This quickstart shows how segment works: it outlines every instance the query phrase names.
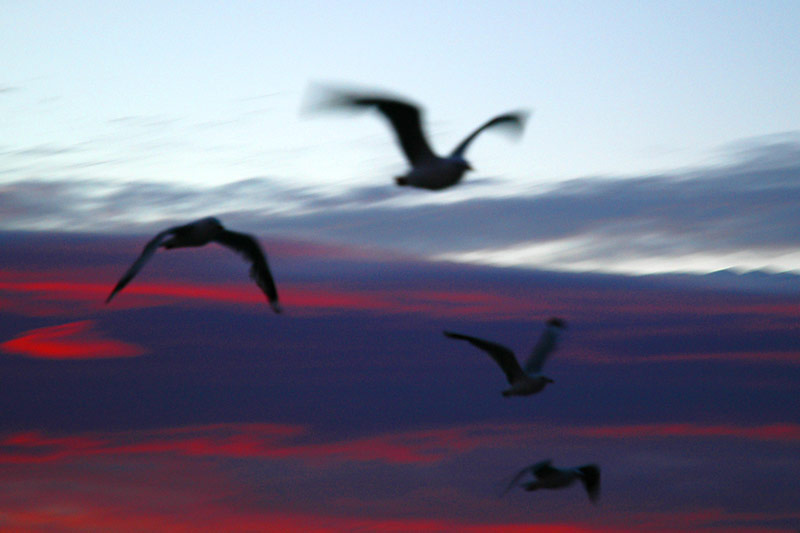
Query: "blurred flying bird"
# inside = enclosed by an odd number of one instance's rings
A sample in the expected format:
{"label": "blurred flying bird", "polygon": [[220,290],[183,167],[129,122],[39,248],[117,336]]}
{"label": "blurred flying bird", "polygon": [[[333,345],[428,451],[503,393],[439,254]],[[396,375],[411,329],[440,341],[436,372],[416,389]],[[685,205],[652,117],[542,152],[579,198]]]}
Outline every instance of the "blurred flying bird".
{"label": "blurred flying bird", "polygon": [[547,321],[545,330],[523,366],[520,365],[513,351],[502,345],[467,335],[447,331],[443,331],[447,337],[464,340],[485,351],[494,359],[504,372],[511,387],[501,393],[506,397],[515,395],[524,396],[539,392],[549,383],[553,383],[552,379],[541,374],[541,369],[547,358],[555,349],[560,331],[566,328],[566,324],[561,318],[551,318]]}
{"label": "blurred flying bird", "polygon": [[429,146],[422,128],[421,119],[421,110],[417,105],[403,100],[376,94],[370,94],[331,89],[322,89],[325,93],[319,100],[317,107],[335,108],[375,108],[389,121],[402,150],[412,168],[407,174],[395,178],[396,183],[402,186],[406,185],[431,190],[440,190],[456,184],[467,170],[473,169],[463,156],[471,142],[483,131],[498,126],[502,126],[517,134],[521,133],[528,113],[523,111],[512,112],[496,116],[479,127],[469,135],[446,157],[437,156]]}
{"label": "blurred flying bird", "polygon": [[[584,465],[572,468],[557,468],[551,465],[551,460],[545,460],[529,466],[519,471],[513,478],[503,493],[503,495],[517,485],[523,487],[525,491],[533,491],[539,489],[556,489],[565,488],[573,484],[576,480],[580,480],[584,486],[591,502],[595,504],[599,496],[600,486],[600,467],[595,464]],[[529,472],[534,476],[535,480],[520,483],[521,479]]]}
{"label": "blurred flying bird", "polygon": [[224,228],[218,219],[209,217],[185,225],[172,227],[161,232],[146,244],[141,254],[116,285],[106,300],[106,304],[128,284],[144,265],[153,255],[160,246],[167,249],[186,247],[199,247],[212,242],[216,242],[239,253],[251,262],[250,276],[262,290],[266,296],[272,309],[277,313],[281,312],[276,286],[268,266],[265,255],[257,242],[253,237],[247,234],[230,231]]}

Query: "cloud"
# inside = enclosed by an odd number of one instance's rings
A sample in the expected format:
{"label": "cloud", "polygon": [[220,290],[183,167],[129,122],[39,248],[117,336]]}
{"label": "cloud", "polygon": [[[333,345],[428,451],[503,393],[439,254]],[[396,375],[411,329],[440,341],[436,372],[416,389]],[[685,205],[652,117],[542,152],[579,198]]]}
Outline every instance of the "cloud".
{"label": "cloud", "polygon": [[305,426],[259,423],[249,424],[219,424],[157,430],[78,434],[63,436],[50,436],[34,431],[9,434],[0,440],[0,463],[18,464],[60,461],[107,455],[147,455],[172,454],[201,457],[254,458],[281,460],[295,459],[324,464],[352,461],[368,462],[375,461],[399,464],[429,463],[441,461],[457,453],[463,453],[488,444],[500,433],[507,441],[509,429],[488,427],[473,427],[405,432],[357,438],[319,442]]}
{"label": "cloud", "polygon": [[647,438],[651,439],[677,437],[719,438],[734,438],[752,440],[777,441],[791,443],[800,443],[800,424],[791,423],[777,424],[770,424],[758,426],[706,425],[687,423],[677,424],[652,424],[598,427],[592,428],[580,428],[572,430],[573,434],[586,437],[619,439],[632,438]]}
{"label": "cloud", "polygon": [[741,362],[755,364],[770,362],[771,363],[791,365],[800,365],[800,353],[793,351],[764,351],[731,351],[715,353],[674,354],[641,356],[606,356],[594,354],[579,354],[576,358],[588,363],[603,364],[618,364],[622,365],[664,363],[676,364],[690,362],[700,362],[709,361],[721,363]]}
{"label": "cloud", "polygon": [[82,149],[79,145],[63,146],[52,144],[42,144],[22,149],[8,150],[0,152],[0,155],[4,156],[21,157],[25,158],[30,157],[38,158],[56,156],[77,152]]}
{"label": "cloud", "polygon": [[320,466],[352,461],[405,465],[439,463],[482,449],[514,448],[533,439],[543,441],[558,441],[566,436],[600,439],[626,440],[684,438],[721,439],[740,439],[750,441],[771,441],[793,444],[800,443],[800,423],[786,422],[753,426],[737,425],[707,425],[695,423],[664,423],[594,426],[557,426],[527,423],[499,424],[483,423],[426,430],[403,431],[334,440],[320,438],[306,426],[268,423],[229,423],[134,431],[108,432],[94,432],[53,436],[34,431],[5,434],[0,440],[0,463],[15,464],[38,463],[83,459],[88,457],[117,455],[153,455],[172,454],[191,457],[253,458],[308,461]]}
{"label": "cloud", "polygon": [[[452,317],[521,314],[530,311],[530,305],[525,299],[481,290],[447,291],[429,291],[418,289],[337,286],[320,282],[280,282],[279,286],[282,303],[294,314],[305,315],[334,310],[365,311],[394,314],[417,313]],[[113,285],[114,273],[106,273],[107,283],[80,281],[56,281],[64,272],[42,272],[34,274],[0,269],[0,294],[10,295],[0,301],[0,310],[35,316],[67,314],[79,303],[87,310],[99,308]],[[263,296],[243,274],[239,282],[195,283],[180,280],[136,281],[107,309],[128,309],[190,301],[202,301],[215,304],[246,304],[258,307],[265,305]],[[77,271],[75,275],[85,279],[89,277]],[[196,265],[198,261],[190,261],[186,268]]]}
{"label": "cloud", "polygon": [[105,338],[93,331],[94,321],[87,320],[31,330],[0,344],[0,348],[8,353],[22,355],[35,358],[64,360],[130,357],[141,355],[146,352],[142,348],[132,344]]}
{"label": "cloud", "polygon": [[[782,495],[779,484],[793,479],[799,427],[794,423],[754,426],[686,424],[595,426],[555,426],[548,424],[479,424],[331,439],[312,428],[298,425],[231,423],[126,431],[97,431],[74,433],[13,432],[0,436],[0,462],[3,466],[0,506],[0,522],[6,529],[42,528],[132,530],[250,531],[268,526],[288,531],[562,531],[637,531],[693,529],[756,531],[769,523],[785,525],[800,517],[793,509],[792,488]],[[513,473],[515,464],[549,448],[564,456],[592,456],[604,466],[602,523],[579,489],[531,494],[519,491],[499,500],[494,489],[500,475]],[[765,456],[752,463],[742,460],[731,438],[745,441],[747,449],[762,445]],[[741,484],[750,481],[748,470],[756,466],[759,479],[771,474],[770,484],[756,483],[753,494],[742,494]],[[709,490],[733,504],[721,507],[717,499],[704,497]],[[712,457],[723,464],[724,476],[708,460]],[[677,448],[663,447],[664,442],[679,439]],[[652,501],[642,503],[641,490],[647,490]],[[652,487],[652,476],[658,476],[658,487]],[[722,476],[715,484],[708,476]]]}
{"label": "cloud", "polygon": [[[740,422],[774,422],[786,419],[786,396],[796,392],[799,307],[796,296],[709,289],[680,279],[545,272],[426,262],[370,255],[370,251],[264,240],[287,313],[272,315],[239,258],[219,246],[160,252],[116,301],[104,306],[104,298],[148,238],[89,235],[0,234],[5,263],[0,272],[0,342],[26,335],[31,329],[93,319],[92,329],[75,335],[79,340],[95,330],[97,336],[144,344],[150,355],[63,365],[29,357],[0,357],[0,372],[7,377],[0,391],[0,401],[15,406],[4,414],[7,426],[45,429],[103,427],[126,420],[134,427],[177,424],[188,421],[263,420],[299,421],[320,428],[392,429],[427,424],[549,416],[557,420],[616,422],[655,411],[673,423],[692,419],[699,401],[718,422],[734,409]],[[547,316],[564,316],[570,326],[547,370],[556,383],[539,397],[510,402],[499,394],[505,383],[501,372],[484,353],[454,343],[442,335],[443,328],[461,331],[506,344],[522,357],[533,346]]]}
{"label": "cloud", "polygon": [[342,191],[334,187],[292,187],[275,178],[254,178],[208,188],[141,182],[117,183],[99,180],[67,181],[27,180],[0,185],[0,223],[10,229],[101,231],[151,231],[213,213],[238,229],[345,244],[458,260],[560,269],[653,272],[676,270],[712,271],[727,267],[797,269],[800,264],[800,210],[800,142],[795,135],[751,141],[733,150],[735,162],[655,176],[582,178],[563,182],[545,191],[516,191],[514,196],[498,196],[499,184],[477,183],[433,195],[386,186],[356,187]]}

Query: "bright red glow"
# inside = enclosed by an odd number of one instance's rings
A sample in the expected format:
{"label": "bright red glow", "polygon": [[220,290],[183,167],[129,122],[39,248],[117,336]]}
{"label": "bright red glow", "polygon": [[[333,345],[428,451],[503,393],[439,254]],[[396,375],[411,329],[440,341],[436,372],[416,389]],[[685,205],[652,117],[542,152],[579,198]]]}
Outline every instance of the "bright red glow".
{"label": "bright red glow", "polygon": [[[605,288],[601,289],[558,287],[523,287],[515,291],[500,286],[465,290],[429,290],[411,282],[408,286],[388,289],[378,283],[365,283],[356,287],[339,285],[335,280],[315,283],[288,283],[275,273],[281,299],[288,312],[299,315],[345,310],[397,313],[419,313],[450,317],[472,316],[487,319],[509,319],[563,315],[575,321],[593,321],[599,315],[611,318],[631,316],[659,318],[666,315],[701,316],[705,319],[692,325],[670,326],[641,324],[635,331],[610,330],[592,333],[597,338],[638,335],[666,334],[676,327],[696,333],[712,327],[703,323],[708,316],[723,315],[735,319],[737,330],[750,329],[759,330],[780,328],[776,316],[791,320],[800,318],[800,307],[785,299],[716,293],[699,298],[691,289],[668,292],[655,290],[638,291]],[[82,268],[66,266],[62,269],[30,271],[0,270],[0,309],[15,313],[40,316],[72,315],[81,310],[98,309],[118,310],[192,301],[215,304],[250,305],[256,308],[266,306],[265,298],[253,283],[245,279],[231,283],[189,283],[181,279],[136,279],[106,307],[103,302],[118,278],[120,269],[93,267]]]}
{"label": "bright red glow", "polygon": [[[300,314],[334,310],[374,311],[392,313],[425,313],[446,316],[477,315],[489,316],[531,313],[531,304],[524,298],[506,296],[480,291],[448,292],[398,289],[392,290],[370,288],[340,289],[325,283],[279,283],[280,299],[290,312]],[[74,305],[66,305],[64,301],[79,302],[89,308],[102,308],[104,300],[113,286],[113,276],[109,276],[109,282],[104,284],[81,281],[51,281],[60,274],[46,272],[33,274],[0,270],[0,292],[25,295],[24,302],[18,298],[0,299],[0,309],[32,315],[54,315],[65,314],[74,310]],[[251,283],[188,284],[180,281],[142,282],[135,280],[106,307],[110,309],[125,309],[161,305],[176,300],[198,300],[217,303],[262,306],[266,305],[264,295]]]}
{"label": "bright red glow", "polygon": [[145,352],[141,347],[115,340],[105,339],[92,330],[94,321],[81,321],[61,325],[35,329],[24,333],[16,338],[0,344],[0,348],[9,353],[24,355],[29,357],[51,359],[85,359],[131,357],[141,355]]}

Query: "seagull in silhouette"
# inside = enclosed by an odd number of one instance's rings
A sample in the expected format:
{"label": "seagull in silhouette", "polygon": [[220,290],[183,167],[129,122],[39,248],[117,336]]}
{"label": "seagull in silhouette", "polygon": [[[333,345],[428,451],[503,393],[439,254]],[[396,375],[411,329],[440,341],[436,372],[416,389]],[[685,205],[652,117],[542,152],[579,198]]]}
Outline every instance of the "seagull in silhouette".
{"label": "seagull in silhouette", "polygon": [[217,218],[207,217],[188,224],[169,228],[159,233],[146,244],[141,254],[116,285],[107,298],[106,303],[110,302],[113,297],[126,286],[160,247],[167,249],[203,246],[211,242],[216,242],[239,253],[251,262],[250,275],[266,296],[272,309],[277,313],[281,312],[276,286],[268,266],[265,255],[256,240],[250,235],[231,231],[224,228]]}
{"label": "seagull in silhouette", "polygon": [[554,317],[547,321],[545,330],[523,366],[520,365],[513,351],[502,345],[475,337],[447,331],[443,331],[445,335],[451,338],[465,340],[488,353],[504,372],[511,387],[501,393],[504,397],[513,396],[525,396],[534,394],[541,391],[548,383],[553,383],[552,379],[541,374],[541,370],[548,356],[555,350],[560,332],[567,327],[564,320]]}
{"label": "seagull in silhouette", "polygon": [[[600,486],[600,467],[595,464],[584,465],[572,468],[557,468],[553,466],[551,460],[545,460],[529,466],[519,471],[513,478],[503,493],[503,495],[517,485],[523,487],[525,491],[534,491],[540,489],[556,489],[565,488],[573,484],[576,480],[580,480],[584,486],[591,502],[595,504],[599,496]],[[527,473],[531,473],[535,478],[534,480],[520,483],[520,481]]]}
{"label": "seagull in silhouette", "polygon": [[432,190],[441,190],[456,184],[467,170],[473,169],[463,156],[472,141],[484,130],[502,126],[517,134],[521,133],[528,113],[523,111],[511,112],[496,116],[479,127],[470,134],[446,157],[437,156],[429,146],[422,128],[420,107],[410,102],[382,95],[361,93],[327,89],[328,98],[323,98],[322,107],[363,108],[373,108],[380,112],[389,122],[411,169],[407,174],[395,178],[397,185],[414,187]]}

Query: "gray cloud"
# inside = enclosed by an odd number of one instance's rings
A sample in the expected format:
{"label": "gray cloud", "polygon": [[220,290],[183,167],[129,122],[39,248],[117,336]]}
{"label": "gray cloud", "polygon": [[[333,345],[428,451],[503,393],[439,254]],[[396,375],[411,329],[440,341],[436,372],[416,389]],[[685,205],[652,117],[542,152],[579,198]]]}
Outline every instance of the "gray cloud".
{"label": "gray cloud", "polygon": [[82,149],[79,145],[65,146],[56,145],[51,143],[49,144],[43,144],[22,149],[0,151],[0,155],[16,157],[43,157],[56,156],[81,151]]}
{"label": "gray cloud", "polygon": [[0,224],[7,229],[64,229],[84,231],[148,232],[164,225],[215,214],[238,227],[258,233],[278,234],[437,256],[545,245],[549,243],[571,243],[547,267],[587,262],[622,261],[647,258],[742,254],[763,256],[766,267],[774,257],[795,253],[800,247],[800,145],[796,137],[782,137],[763,144],[741,143],[735,151],[735,162],[655,176],[582,178],[563,182],[549,190],[511,196],[496,196],[501,183],[481,179],[440,195],[382,185],[341,190],[310,187],[290,187],[277,178],[259,177],[203,189],[165,183],[84,181],[28,181],[0,185]]}
{"label": "gray cloud", "polygon": [[[282,222],[286,229],[322,234],[352,243],[363,242],[378,246],[399,248],[423,254],[462,253],[478,249],[499,249],[564,241],[581,241],[563,254],[563,260],[577,262],[590,259],[749,253],[755,255],[791,253],[800,249],[800,152],[798,143],[766,146],[750,153],[751,157],[733,164],[666,175],[631,178],[587,178],[568,181],[545,193],[504,197],[473,197],[447,204],[400,205],[390,202],[354,205],[346,209],[320,210],[295,217],[290,212]],[[362,192],[355,190],[349,197],[356,197]]]}

